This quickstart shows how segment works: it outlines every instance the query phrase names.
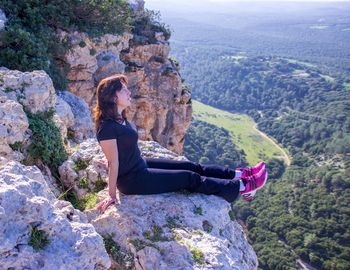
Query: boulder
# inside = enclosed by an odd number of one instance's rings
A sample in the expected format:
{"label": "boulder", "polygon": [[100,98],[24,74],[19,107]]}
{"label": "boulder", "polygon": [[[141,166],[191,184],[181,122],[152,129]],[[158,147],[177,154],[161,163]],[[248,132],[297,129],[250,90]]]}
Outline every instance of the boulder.
{"label": "boulder", "polygon": [[0,261],[1,269],[108,269],[111,263],[104,246],[102,237],[98,234],[92,225],[88,223],[85,214],[73,208],[69,202],[56,199],[54,195],[50,190],[40,170],[35,166],[25,166],[15,161],[11,161],[0,167]]}

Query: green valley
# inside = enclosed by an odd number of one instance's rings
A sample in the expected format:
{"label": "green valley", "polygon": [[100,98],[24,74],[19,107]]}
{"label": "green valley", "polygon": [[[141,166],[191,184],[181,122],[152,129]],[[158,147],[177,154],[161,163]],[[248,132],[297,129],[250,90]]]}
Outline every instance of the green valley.
{"label": "green valley", "polygon": [[271,139],[257,129],[256,128],[256,124],[252,118],[247,115],[227,112],[204,104],[196,100],[192,100],[193,104],[193,118],[224,128],[230,132],[234,144],[244,151],[247,160],[250,165],[253,165],[262,160],[269,160],[273,158],[283,159],[286,165],[290,165],[290,159],[287,153],[287,150],[282,148]]}

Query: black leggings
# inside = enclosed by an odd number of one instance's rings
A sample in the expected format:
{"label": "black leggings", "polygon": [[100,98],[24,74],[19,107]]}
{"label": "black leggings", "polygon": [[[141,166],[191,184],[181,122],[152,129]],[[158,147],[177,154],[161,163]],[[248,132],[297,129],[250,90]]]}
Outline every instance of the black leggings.
{"label": "black leggings", "polygon": [[118,190],[127,195],[136,194],[155,194],[178,191],[178,190],[185,189],[191,192],[197,192],[209,195],[213,194],[221,197],[229,202],[233,202],[239,195],[239,181],[233,180],[236,170],[217,165],[203,165],[189,161],[181,161],[157,158],[144,158],[148,167],[141,171],[134,173],[122,178],[118,178],[117,182],[118,186]]}

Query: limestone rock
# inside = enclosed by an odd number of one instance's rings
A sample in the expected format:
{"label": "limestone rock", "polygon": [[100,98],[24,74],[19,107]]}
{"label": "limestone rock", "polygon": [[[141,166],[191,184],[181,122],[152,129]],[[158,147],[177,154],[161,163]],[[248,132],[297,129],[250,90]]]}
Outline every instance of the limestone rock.
{"label": "limestone rock", "polygon": [[129,84],[129,89],[131,89],[133,98],[132,106],[128,109],[127,116],[134,121],[139,129],[139,137],[143,140],[151,140],[159,142],[161,145],[178,154],[182,154],[185,133],[189,127],[192,117],[192,108],[190,91],[185,91],[181,78],[178,72],[178,68],[173,61],[169,60],[168,56],[170,48],[168,45],[160,44],[152,44],[148,45],[138,46],[133,47],[127,52],[123,52],[121,58],[127,65]]}
{"label": "limestone rock", "polygon": [[[240,225],[235,221],[231,221],[229,216],[230,204],[223,199],[214,195],[206,195],[197,193],[185,194],[177,192],[149,195],[126,195],[120,193],[121,204],[116,207],[111,207],[102,215],[95,209],[84,210],[90,222],[103,237],[111,237],[120,248],[116,256],[120,258],[122,254],[129,254],[126,261],[113,262],[117,269],[123,269],[124,264],[133,265],[133,269],[209,269],[213,268],[228,269],[257,269],[257,257],[248,242]],[[81,199],[90,189],[94,189],[96,181],[100,176],[104,183],[108,182],[107,166],[101,165],[106,159],[96,139],[89,139],[72,149],[70,157],[59,169],[62,181],[63,180],[67,186],[71,186]],[[181,160],[188,160],[183,156],[179,156],[154,142],[140,140],[138,144],[143,157],[167,158]],[[108,195],[108,189],[106,188],[97,194],[99,202]],[[80,179],[87,179],[88,188],[84,189],[79,186]],[[194,260],[194,253],[198,254],[198,258]],[[204,266],[199,265],[204,262]]]}
{"label": "limestone rock", "polygon": [[15,101],[8,98],[4,93],[0,91],[0,154],[3,158],[1,163],[3,164],[7,160],[11,160],[11,159],[19,161],[23,160],[23,155],[18,151],[14,150],[9,146],[16,143],[20,143],[20,144],[28,138],[28,134],[26,132],[29,126],[27,117],[23,109],[22,105]]}
{"label": "limestone rock", "polygon": [[54,120],[58,127],[59,127],[63,141],[67,136],[67,129],[73,126],[74,124],[74,116],[71,108],[69,104],[60,97],[58,95],[57,99],[56,108],[56,113],[54,116]]}
{"label": "limestone rock", "polygon": [[[102,186],[107,186],[108,182],[108,171],[106,165],[107,161],[100,146],[95,138],[90,138],[70,149],[69,153],[69,157],[59,168],[60,179],[67,188],[71,187],[73,191],[77,194],[79,199],[82,199],[84,195],[97,189]],[[168,158],[179,160],[188,160],[183,156],[179,156],[161,146],[157,142],[151,141],[143,141],[139,140],[138,143],[140,149],[143,157]]]}
{"label": "limestone rock", "polygon": [[89,192],[97,189],[99,185],[107,185],[108,181],[108,175],[107,168],[103,166],[103,162],[106,162],[103,152],[96,139],[88,139],[71,149],[69,159],[64,162],[59,168],[60,179],[66,187],[71,187],[73,191],[75,191],[80,199]]}
{"label": "limestone rock", "polygon": [[[95,209],[85,211],[90,222],[101,235],[110,235],[115,242],[119,245],[124,252],[132,252],[134,259],[135,269],[151,270],[184,269],[207,269],[248,270],[257,269],[258,264],[256,255],[248,242],[241,226],[235,221],[229,219],[230,204],[223,199],[214,195],[208,195],[193,193],[185,195],[178,192],[169,193],[146,195],[128,195],[120,194],[121,204],[107,209],[102,215]],[[100,200],[108,195],[107,190],[100,192]]]}
{"label": "limestone rock", "polygon": [[[97,84],[97,80],[104,76],[108,76],[114,73],[120,73],[124,72],[124,64],[119,59],[120,52],[129,47],[129,41],[132,37],[132,35],[128,33],[121,35],[115,35],[107,34],[97,39],[90,38],[86,33],[76,32],[69,33],[64,31],[58,31],[57,34],[61,40],[68,39],[72,43],[73,47],[67,54],[63,56],[63,60],[68,63],[71,67],[67,77],[69,81],[68,87],[69,91],[84,99],[91,109],[95,103],[95,88]],[[105,68],[103,64],[107,66]]]}
{"label": "limestone rock", "polygon": [[72,116],[69,111],[63,111],[59,113],[66,123],[69,132],[72,132],[71,137],[73,137],[75,141],[79,143],[86,139],[94,136],[94,126],[92,121],[92,117],[89,109],[85,101],[81,98],[67,91],[60,91],[57,96],[67,103],[70,107],[74,119],[73,121]]}
{"label": "limestone rock", "polygon": [[[71,41],[73,45],[72,49],[61,59],[71,65],[68,75],[69,83],[68,90],[86,101],[91,113],[96,103],[96,87],[99,81],[103,78],[116,73],[125,73],[130,81],[129,88],[132,93],[132,106],[126,110],[127,117],[135,122],[138,128],[140,139],[160,142],[161,145],[178,154],[182,154],[185,133],[189,127],[192,116],[192,108],[190,91],[185,91],[182,78],[179,73],[179,68],[169,57],[170,48],[169,43],[165,40],[164,33],[158,32],[153,33],[156,44],[137,45],[131,34],[125,33],[121,36],[105,35],[99,39],[92,39],[87,34],[77,32],[69,33],[60,30],[58,34],[61,40],[67,39]],[[143,1],[134,0],[129,3],[141,12],[143,8]]]}
{"label": "limestone rock", "polygon": [[[57,200],[46,183],[39,169],[35,166],[25,166],[15,161],[11,161],[0,167],[0,261],[1,269],[108,269],[111,264],[103,244],[101,236],[97,234],[93,226],[87,222],[85,214],[73,208],[69,202]],[[30,243],[31,235],[34,229],[43,231],[49,241],[47,245],[36,251]]]}
{"label": "limestone rock", "polygon": [[56,104],[56,96],[54,87],[51,79],[45,71],[41,70],[35,70],[31,72],[21,72],[17,70],[1,69],[0,72],[0,89],[11,99],[15,101],[19,102],[28,110],[32,113],[34,113],[46,111],[50,108],[54,108]]}

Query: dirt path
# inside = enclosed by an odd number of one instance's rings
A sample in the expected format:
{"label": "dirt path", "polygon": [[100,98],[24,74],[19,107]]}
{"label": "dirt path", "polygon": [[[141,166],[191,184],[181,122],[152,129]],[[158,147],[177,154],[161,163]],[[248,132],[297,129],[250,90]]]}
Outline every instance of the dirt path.
{"label": "dirt path", "polygon": [[257,128],[257,124],[254,124],[253,128],[260,134],[265,138],[269,140],[271,142],[283,153],[284,159],[288,167],[289,165],[290,167],[291,161],[291,160],[287,153],[285,152],[283,148],[279,146],[279,144],[274,141],[274,140],[264,133]]}

